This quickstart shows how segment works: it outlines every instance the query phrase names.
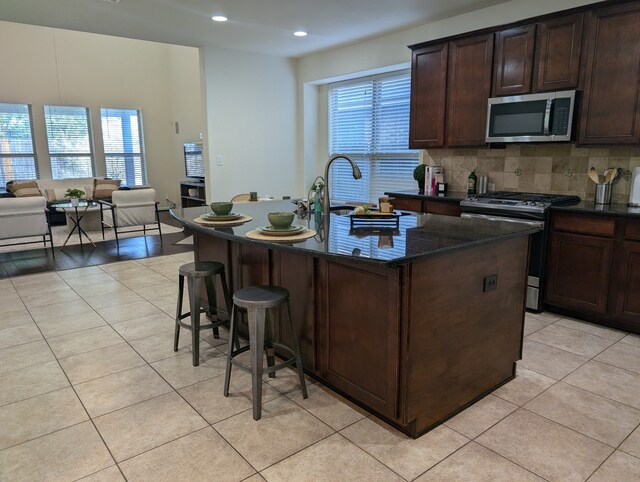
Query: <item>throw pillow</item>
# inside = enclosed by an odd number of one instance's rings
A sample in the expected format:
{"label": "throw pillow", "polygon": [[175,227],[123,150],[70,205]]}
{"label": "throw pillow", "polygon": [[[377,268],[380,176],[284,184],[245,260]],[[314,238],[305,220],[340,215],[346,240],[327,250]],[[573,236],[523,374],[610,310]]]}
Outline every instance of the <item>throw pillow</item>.
{"label": "throw pillow", "polygon": [[111,199],[113,191],[117,190],[121,184],[121,180],[98,179],[94,179],[93,199]]}
{"label": "throw pillow", "polygon": [[15,181],[10,184],[9,188],[12,193],[17,197],[27,197],[40,196],[42,195],[39,189],[38,190],[37,182],[35,181],[17,182]]}

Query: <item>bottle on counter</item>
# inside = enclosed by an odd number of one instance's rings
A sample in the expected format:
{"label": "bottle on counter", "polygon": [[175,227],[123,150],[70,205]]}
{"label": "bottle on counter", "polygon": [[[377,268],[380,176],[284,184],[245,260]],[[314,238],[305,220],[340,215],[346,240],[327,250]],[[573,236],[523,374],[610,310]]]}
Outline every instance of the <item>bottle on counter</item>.
{"label": "bottle on counter", "polygon": [[477,180],[477,176],[475,173],[475,168],[470,174],[468,178],[468,188],[467,190],[468,194],[475,194],[476,192]]}

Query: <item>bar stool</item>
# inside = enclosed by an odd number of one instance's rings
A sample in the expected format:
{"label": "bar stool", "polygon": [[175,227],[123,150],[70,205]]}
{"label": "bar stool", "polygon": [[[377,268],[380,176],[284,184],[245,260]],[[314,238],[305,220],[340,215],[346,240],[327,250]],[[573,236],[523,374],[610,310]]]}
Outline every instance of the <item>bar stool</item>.
{"label": "bar stool", "polygon": [[[213,261],[199,261],[179,266],[179,291],[177,304],[174,343],[174,351],[178,351],[180,328],[189,329],[192,333],[192,346],[193,366],[199,366],[199,333],[201,329],[212,328],[214,338],[219,338],[218,327],[224,324],[227,320],[221,320],[218,314],[214,281],[215,276],[219,274],[221,282],[228,314],[230,315],[232,307],[230,294],[226,282],[224,264]],[[189,294],[189,312],[182,314],[184,283],[185,276],[187,278]],[[200,307],[200,289],[202,280],[204,280],[209,304],[208,309]],[[208,313],[213,321],[209,324],[200,325],[200,313]],[[180,320],[191,318],[191,323],[187,324]],[[240,347],[236,334],[236,346]]]}
{"label": "bar stool", "polygon": [[[258,421],[261,417],[262,379],[263,373],[268,373],[270,377],[274,377],[277,370],[291,366],[295,363],[300,381],[301,390],[304,398],[308,397],[305,383],[301,357],[289,302],[289,292],[284,288],[276,286],[251,286],[235,291],[233,298],[233,308],[230,327],[230,339],[225,377],[224,396],[228,396],[232,364],[252,374],[253,419]],[[272,319],[266,317],[267,310],[277,307],[286,303],[290,331],[293,347],[274,342],[272,338]],[[239,348],[234,351],[232,345],[232,339],[237,336],[237,307],[248,309],[249,346]],[[292,357],[275,366],[274,346],[280,348],[291,353]],[[246,366],[234,359],[238,355],[250,350],[250,366]],[[263,369],[263,349],[267,350],[267,362],[268,368]]]}

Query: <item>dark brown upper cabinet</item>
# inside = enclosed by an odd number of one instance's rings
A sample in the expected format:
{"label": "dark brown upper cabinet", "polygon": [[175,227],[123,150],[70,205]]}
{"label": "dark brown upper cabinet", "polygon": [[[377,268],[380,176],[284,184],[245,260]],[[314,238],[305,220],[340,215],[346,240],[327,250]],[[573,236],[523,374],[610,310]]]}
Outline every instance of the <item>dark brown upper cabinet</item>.
{"label": "dark brown upper cabinet", "polygon": [[493,34],[454,40],[414,49],[412,53],[412,80],[409,148],[421,148],[451,146],[477,146],[485,144],[485,133],[487,106],[487,100],[491,92],[491,79],[493,52]]}
{"label": "dark brown upper cabinet", "polygon": [[534,68],[534,90],[538,92],[569,89],[576,89],[578,86],[579,68],[582,40],[584,14],[577,14],[544,21],[537,24],[536,42]]}
{"label": "dark brown upper cabinet", "polygon": [[490,96],[492,72],[494,35],[493,33],[484,35],[456,40],[449,42],[449,58],[447,78],[447,96],[446,145],[451,146],[477,146],[486,144],[485,139],[487,108],[487,100]]}
{"label": "dark brown upper cabinet", "polygon": [[409,148],[443,147],[445,140],[445,113],[448,47],[448,42],[414,50],[412,54],[412,69]]}
{"label": "dark brown upper cabinet", "polygon": [[496,33],[496,46],[493,85],[493,96],[500,96],[531,93],[532,71],[534,55],[535,29],[535,24],[510,28]]}
{"label": "dark brown upper cabinet", "polygon": [[640,1],[622,5],[594,10],[588,14],[585,41],[586,58],[583,99],[581,105],[578,143],[583,144],[640,144]]}

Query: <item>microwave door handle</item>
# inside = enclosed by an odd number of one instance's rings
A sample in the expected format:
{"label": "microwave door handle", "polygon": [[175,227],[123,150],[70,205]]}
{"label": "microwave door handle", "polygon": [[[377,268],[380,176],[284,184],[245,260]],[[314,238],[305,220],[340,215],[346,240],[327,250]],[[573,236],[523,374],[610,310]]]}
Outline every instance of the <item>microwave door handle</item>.
{"label": "microwave door handle", "polygon": [[548,99],[546,102],[545,114],[544,119],[544,124],[543,128],[545,137],[550,135],[549,129],[550,131],[550,121],[552,105],[553,101],[552,99]]}

